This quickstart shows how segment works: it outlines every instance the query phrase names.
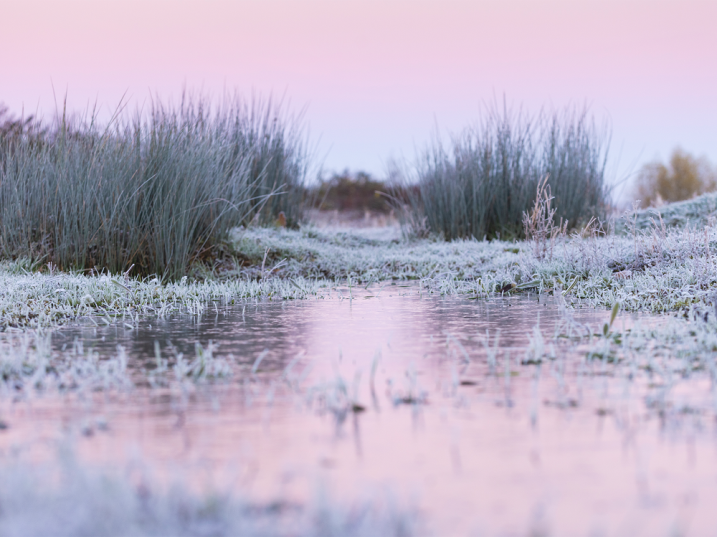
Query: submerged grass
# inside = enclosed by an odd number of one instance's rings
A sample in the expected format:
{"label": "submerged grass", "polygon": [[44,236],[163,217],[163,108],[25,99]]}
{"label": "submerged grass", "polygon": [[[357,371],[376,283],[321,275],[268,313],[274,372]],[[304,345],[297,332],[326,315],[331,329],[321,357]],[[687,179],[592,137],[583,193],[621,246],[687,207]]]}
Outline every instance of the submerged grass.
{"label": "submerged grass", "polygon": [[50,263],[62,269],[100,269],[114,273],[134,268],[134,275],[157,275],[164,279],[180,279],[196,259],[215,255],[229,229],[241,224],[273,222],[283,211],[286,224],[294,227],[301,218],[303,187],[307,161],[303,134],[298,124],[270,102],[248,105],[236,97],[213,110],[205,100],[185,98],[178,108],[154,102],[148,114],[128,118],[119,114],[107,125],[100,125],[94,115],[85,121],[60,115],[49,128],[0,136],[0,256],[7,259],[29,258],[38,263]]}
{"label": "submerged grass", "polygon": [[557,207],[556,217],[573,227],[586,222],[593,216],[603,217],[608,201],[608,191],[604,180],[607,143],[585,111],[567,110],[561,113],[543,114],[535,118],[492,107],[486,115],[483,122],[454,137],[448,150],[438,139],[428,148],[415,166],[415,171],[405,175],[401,188],[396,190],[394,201],[403,216],[404,226],[409,234],[420,235],[435,233],[448,240],[463,238],[518,238],[523,236],[522,216],[533,204],[539,182],[546,177]]}

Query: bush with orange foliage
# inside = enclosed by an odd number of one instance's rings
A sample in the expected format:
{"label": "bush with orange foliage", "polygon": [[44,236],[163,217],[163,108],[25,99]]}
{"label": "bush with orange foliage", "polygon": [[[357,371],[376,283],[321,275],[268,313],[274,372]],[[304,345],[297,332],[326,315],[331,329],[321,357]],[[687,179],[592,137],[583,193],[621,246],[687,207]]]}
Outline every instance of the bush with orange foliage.
{"label": "bush with orange foliage", "polygon": [[717,172],[707,159],[703,157],[697,158],[677,147],[673,152],[667,165],[657,161],[651,162],[644,165],[638,174],[634,194],[635,198],[639,200],[641,207],[659,206],[665,203],[686,200],[717,189]]}

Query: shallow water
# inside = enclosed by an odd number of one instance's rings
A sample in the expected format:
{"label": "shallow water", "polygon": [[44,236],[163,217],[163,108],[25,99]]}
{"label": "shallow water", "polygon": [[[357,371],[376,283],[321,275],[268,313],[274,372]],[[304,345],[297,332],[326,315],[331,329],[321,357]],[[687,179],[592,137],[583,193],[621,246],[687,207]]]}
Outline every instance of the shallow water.
{"label": "shallow water", "polygon": [[[77,338],[104,354],[123,344],[137,369],[152,365],[158,340],[164,355],[181,352],[192,356],[197,340],[203,347],[215,343],[214,355],[230,356],[236,373],[228,382],[196,387],[139,388],[128,394],[48,397],[2,406],[9,428],[0,433],[0,445],[6,455],[14,445],[29,459],[48,458],[49,446],[68,431],[75,431],[77,456],[86,463],[119,465],[128,460],[141,460],[162,480],[177,475],[199,486],[238,487],[260,501],[310,502],[318,485],[343,502],[381,487],[418,506],[429,535],[709,535],[717,520],[710,505],[717,501],[717,432],[712,418],[696,412],[671,420],[647,407],[645,399],[655,387],[611,369],[608,364],[584,361],[584,343],[552,337],[557,334],[576,338],[601,329],[610,312],[579,308],[567,311],[552,299],[528,295],[479,300],[425,296],[418,287],[389,285],[360,291],[343,289],[330,299],[251,303],[230,309],[209,307],[200,318],[182,317],[62,329],[52,337],[58,349]],[[556,359],[525,366],[527,348],[551,345]],[[710,388],[696,379],[684,393],[685,400]],[[636,316],[619,315],[617,324],[641,322]],[[253,375],[250,369],[265,349],[269,349]]]}

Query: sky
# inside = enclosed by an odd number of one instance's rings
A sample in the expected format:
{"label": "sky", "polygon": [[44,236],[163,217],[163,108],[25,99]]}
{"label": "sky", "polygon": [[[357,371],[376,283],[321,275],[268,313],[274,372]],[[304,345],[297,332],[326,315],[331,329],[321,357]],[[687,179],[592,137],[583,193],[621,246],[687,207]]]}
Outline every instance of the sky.
{"label": "sky", "polygon": [[0,0],[0,100],[16,112],[54,113],[56,104],[67,96],[68,108],[80,111],[96,101],[107,114],[124,98],[131,107],[146,104],[151,96],[176,101],[184,89],[218,98],[225,92],[282,99],[286,108],[303,116],[318,161],[325,171],[363,170],[381,177],[390,159],[413,159],[437,131],[445,137],[477,122],[486,106],[497,100],[529,112],[585,105],[599,122],[608,122],[611,132],[609,171],[612,179],[625,179],[647,161],[667,158],[675,146],[717,162],[717,1],[555,0],[271,0],[217,1],[112,0],[68,1]]}

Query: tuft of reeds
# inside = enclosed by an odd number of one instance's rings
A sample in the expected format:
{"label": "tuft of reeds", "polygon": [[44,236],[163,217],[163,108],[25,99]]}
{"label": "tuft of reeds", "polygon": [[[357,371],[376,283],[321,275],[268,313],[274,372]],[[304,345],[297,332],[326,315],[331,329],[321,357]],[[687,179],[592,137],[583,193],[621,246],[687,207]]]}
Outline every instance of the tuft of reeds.
{"label": "tuft of reeds", "polygon": [[535,200],[537,188],[541,178],[549,176],[548,184],[555,200],[556,216],[574,227],[594,216],[603,216],[609,198],[604,176],[608,141],[585,110],[567,109],[562,112],[542,113],[536,117],[513,113],[505,107],[502,112],[495,106],[489,109],[483,121],[453,138],[449,149],[437,138],[422,155],[411,173],[397,173],[395,203],[403,216],[404,228],[410,234],[436,233],[447,240],[462,238],[523,238],[522,214],[529,211]]}
{"label": "tuft of reeds", "polygon": [[134,268],[134,275],[155,274],[172,280],[183,276],[196,259],[213,255],[232,228],[244,224],[273,222],[282,211],[287,224],[294,227],[301,218],[303,188],[307,159],[303,134],[296,119],[288,118],[272,101],[249,104],[235,97],[213,109],[205,99],[185,97],[177,108],[154,101],[148,113],[129,117],[119,113],[106,125],[101,125],[94,112],[86,119],[68,117],[63,111],[48,128],[7,130],[11,135],[0,135],[0,256],[13,259],[27,258],[65,269],[106,269],[114,274]]}

